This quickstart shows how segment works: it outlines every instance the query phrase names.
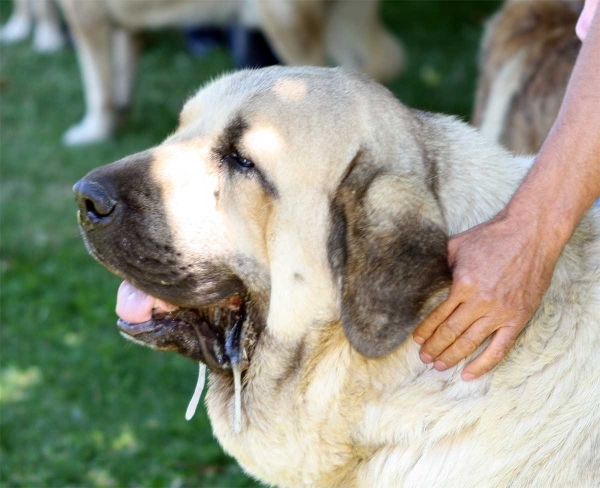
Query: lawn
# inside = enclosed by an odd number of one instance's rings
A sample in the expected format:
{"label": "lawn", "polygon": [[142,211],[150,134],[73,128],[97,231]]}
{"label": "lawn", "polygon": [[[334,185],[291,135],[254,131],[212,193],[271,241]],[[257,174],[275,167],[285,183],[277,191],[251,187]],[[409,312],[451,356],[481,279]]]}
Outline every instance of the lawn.
{"label": "lawn", "polygon": [[[183,415],[196,381],[197,365],[181,357],[158,353],[125,343],[116,331],[114,305],[118,281],[88,256],[78,235],[71,186],[93,168],[157,144],[173,130],[183,101],[208,79],[232,68],[228,53],[220,50],[199,61],[187,54],[178,32],[160,32],[147,35],[141,63],[135,109],[113,141],[71,150],[60,145],[61,133],[83,114],[82,89],[74,53],[69,48],[56,55],[34,55],[29,43],[0,48],[0,192],[1,350],[0,399],[1,414],[0,483],[7,487],[51,487],[82,486],[230,487],[257,486],[218,446],[203,408],[189,424]],[[475,86],[477,49],[484,20],[498,7],[498,2],[415,1],[384,3],[385,21],[404,42],[408,58],[405,74],[389,86],[400,99],[414,107],[469,117]],[[0,16],[4,22],[12,9],[10,2],[0,0]]]}

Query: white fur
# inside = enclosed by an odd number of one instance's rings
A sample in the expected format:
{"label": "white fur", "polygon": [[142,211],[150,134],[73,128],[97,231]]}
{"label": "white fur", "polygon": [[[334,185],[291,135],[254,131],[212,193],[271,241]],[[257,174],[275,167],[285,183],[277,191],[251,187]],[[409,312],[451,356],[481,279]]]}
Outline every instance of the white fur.
{"label": "white fur", "polygon": [[5,25],[0,28],[0,43],[10,44],[22,41],[28,38],[33,26],[34,31],[33,36],[33,45],[36,52],[43,53],[55,52],[64,46],[65,40],[61,28],[57,8],[52,0],[15,0],[13,13]]}
{"label": "white fur", "polygon": [[29,35],[32,23],[31,14],[29,10],[28,0],[15,0],[13,13],[6,23],[0,29],[0,42],[7,44],[19,42],[26,39]]}

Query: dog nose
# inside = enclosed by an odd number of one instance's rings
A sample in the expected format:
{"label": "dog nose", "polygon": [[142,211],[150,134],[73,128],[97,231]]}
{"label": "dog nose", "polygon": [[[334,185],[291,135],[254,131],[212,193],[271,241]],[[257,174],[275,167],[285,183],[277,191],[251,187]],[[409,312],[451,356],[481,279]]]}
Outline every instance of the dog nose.
{"label": "dog nose", "polygon": [[116,197],[108,186],[97,181],[90,181],[85,178],[83,178],[74,185],[73,190],[80,212],[80,222],[92,227],[98,224],[109,222],[118,202]]}

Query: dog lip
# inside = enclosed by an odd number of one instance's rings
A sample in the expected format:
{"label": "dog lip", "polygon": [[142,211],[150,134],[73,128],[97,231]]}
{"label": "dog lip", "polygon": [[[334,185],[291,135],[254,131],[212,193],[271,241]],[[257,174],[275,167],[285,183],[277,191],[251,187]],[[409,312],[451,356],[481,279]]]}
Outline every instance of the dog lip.
{"label": "dog lip", "polygon": [[117,325],[120,330],[126,334],[134,337],[141,334],[155,332],[163,326],[155,320],[153,319],[137,324],[132,324],[119,318],[117,322]]}
{"label": "dog lip", "polygon": [[156,350],[176,352],[195,361],[200,361],[216,372],[231,372],[234,365],[239,363],[242,370],[248,367],[260,330],[256,330],[250,307],[246,305],[247,296],[234,295],[212,307],[190,308],[181,308],[165,313],[154,311],[151,319],[138,323],[132,323],[121,318],[117,320],[118,329],[124,337],[136,343]]}

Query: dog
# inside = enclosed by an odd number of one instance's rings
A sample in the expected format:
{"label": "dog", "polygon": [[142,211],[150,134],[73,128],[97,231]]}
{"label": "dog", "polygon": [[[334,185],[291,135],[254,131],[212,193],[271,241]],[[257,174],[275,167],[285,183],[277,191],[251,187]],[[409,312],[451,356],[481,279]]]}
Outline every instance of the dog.
{"label": "dog", "polygon": [[10,44],[22,41],[28,38],[33,26],[34,31],[33,36],[33,46],[35,51],[42,53],[56,52],[64,46],[66,40],[61,28],[60,15],[53,0],[14,0],[14,9],[10,18],[0,30],[0,43]]}
{"label": "dog", "polygon": [[562,254],[543,302],[509,354],[496,369],[471,383],[460,380],[463,363],[441,373],[419,359],[419,346],[409,337],[416,324],[447,296],[451,280],[446,248],[447,238],[494,216],[506,204],[533,162],[531,157],[515,157],[456,118],[407,109],[384,87],[344,68],[274,67],[226,75],[202,89],[184,105],[177,130],[160,145],[90,172],[74,186],[81,232],[91,256],[130,285],[120,291],[120,334],[134,342],[162,350],[176,351],[211,368],[206,402],[215,437],[249,474],[265,483],[281,486],[473,487],[592,486],[600,485],[600,238],[600,206],[593,207],[582,220]]}
{"label": "dog", "polygon": [[329,57],[337,62],[363,71],[384,82],[398,74],[403,60],[402,48],[396,39],[386,30],[379,16],[379,0],[372,0],[357,2],[337,1],[265,0],[212,1],[199,2],[194,0],[97,0],[90,2],[75,0],[60,0],[73,36],[83,79],[86,102],[86,114],[81,122],[67,130],[62,140],[68,146],[86,144],[105,140],[114,132],[118,114],[131,106],[132,90],[138,54],[134,33],[142,29],[209,23],[217,25],[238,22],[249,28],[262,30],[274,48],[276,56],[287,65],[326,65]]}
{"label": "dog", "polygon": [[528,154],[537,153],[549,132],[559,111],[581,44],[575,32],[575,25],[583,7],[583,0],[537,0],[531,1],[513,0],[507,2],[503,7],[487,24],[480,52],[480,73],[473,117],[473,123],[491,140],[500,142],[513,152]]}

